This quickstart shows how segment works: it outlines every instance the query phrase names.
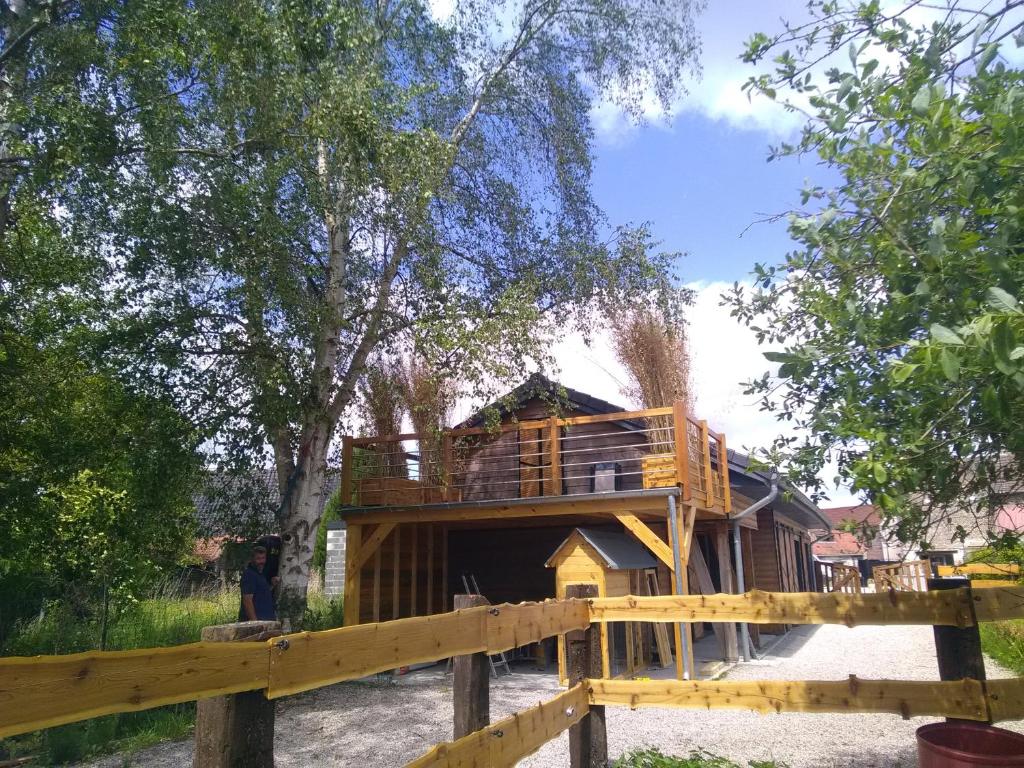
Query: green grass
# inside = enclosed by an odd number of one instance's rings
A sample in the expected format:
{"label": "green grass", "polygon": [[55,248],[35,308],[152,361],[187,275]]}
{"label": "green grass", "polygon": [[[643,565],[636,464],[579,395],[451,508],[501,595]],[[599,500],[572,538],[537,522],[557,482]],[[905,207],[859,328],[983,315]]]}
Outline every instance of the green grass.
{"label": "green grass", "polygon": [[[653,748],[647,748],[632,751],[622,756],[613,763],[613,768],[742,768],[739,764],[727,759],[703,750],[694,750],[685,758],[663,754],[660,750]],[[786,768],[784,764],[771,761],[750,761],[747,765],[751,768]]]}
{"label": "green grass", "polygon": [[[0,741],[0,759],[36,754],[41,765],[58,765],[116,751],[132,752],[162,741],[185,738],[192,732],[195,715],[195,703],[185,703],[140,712],[116,714],[11,738]],[[203,627],[237,620],[239,598],[236,588],[188,598],[156,597],[140,601],[126,608],[114,617],[108,631],[108,650],[116,650],[168,646],[198,641]],[[76,615],[67,605],[52,602],[40,616],[19,624],[0,649],[0,655],[9,656],[64,654],[97,649],[99,630],[95,619]],[[342,625],[341,600],[331,601],[319,594],[310,594],[304,628],[311,630],[328,629]]]}
{"label": "green grass", "polygon": [[979,628],[984,652],[996,661],[1019,676],[1024,676],[1024,620],[1014,620],[1010,621],[981,623]]}

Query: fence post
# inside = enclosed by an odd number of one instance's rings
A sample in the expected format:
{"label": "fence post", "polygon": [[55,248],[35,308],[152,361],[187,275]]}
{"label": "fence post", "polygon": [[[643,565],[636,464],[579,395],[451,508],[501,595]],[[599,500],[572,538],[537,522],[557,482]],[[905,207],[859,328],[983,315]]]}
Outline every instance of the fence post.
{"label": "fence post", "polygon": [[[488,657],[485,651],[473,654],[457,656],[453,658],[453,694],[454,716],[453,739],[458,739],[490,725],[489,702],[489,668]],[[488,605],[487,599],[479,595],[454,595],[454,609],[456,610]]]}
{"label": "fence post", "polygon": [[[578,723],[569,728],[570,768],[605,768],[608,763],[605,706],[590,706],[588,714]],[[601,646],[600,637],[601,625],[594,623],[586,631],[577,631],[566,634],[566,646],[568,654],[568,674],[570,687],[587,678],[599,679],[602,675]],[[598,596],[597,585],[591,584],[567,585],[566,598],[588,599]]]}
{"label": "fence post", "polygon": [[[257,690],[199,700],[196,707],[195,750],[193,768],[274,768],[274,748],[275,702],[268,700],[262,691]],[[210,626],[202,629],[201,638],[204,642],[258,641],[282,634],[280,621],[257,621]]]}
{"label": "fence post", "polygon": [[[978,623],[975,618],[974,624],[968,627],[940,626],[933,626],[940,679],[956,681],[966,678],[985,681],[986,675]],[[927,583],[928,591],[967,588],[968,600],[971,616],[974,617],[973,599],[971,595],[970,580],[964,576],[954,578],[928,578]]]}

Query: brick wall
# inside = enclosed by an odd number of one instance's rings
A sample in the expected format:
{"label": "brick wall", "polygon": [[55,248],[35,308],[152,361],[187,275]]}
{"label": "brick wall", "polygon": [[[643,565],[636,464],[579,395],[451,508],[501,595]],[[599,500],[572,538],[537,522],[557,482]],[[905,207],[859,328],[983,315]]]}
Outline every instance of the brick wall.
{"label": "brick wall", "polygon": [[324,579],[324,593],[329,597],[339,597],[343,594],[344,584],[346,549],[346,529],[341,527],[336,528],[332,526],[327,533],[325,574]]}

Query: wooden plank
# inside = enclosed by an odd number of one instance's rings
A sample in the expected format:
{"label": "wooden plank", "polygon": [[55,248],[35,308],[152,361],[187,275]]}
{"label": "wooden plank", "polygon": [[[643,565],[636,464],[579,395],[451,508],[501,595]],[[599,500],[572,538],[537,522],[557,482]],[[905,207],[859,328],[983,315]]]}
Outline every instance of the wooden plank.
{"label": "wooden plank", "polygon": [[687,441],[687,420],[684,402],[676,400],[672,409],[673,419],[673,429],[677,480],[682,490],[682,500],[691,501],[692,492],[689,471],[689,461]]}
{"label": "wooden plank", "polygon": [[442,561],[441,568],[442,590],[442,612],[447,612],[448,608],[448,592],[449,588],[448,577],[448,527],[444,525],[441,526],[442,550],[441,555]]}
{"label": "wooden plank", "polygon": [[363,525],[348,523],[346,533],[346,571],[343,592],[343,621],[346,626],[351,626],[359,623],[360,613],[361,569],[354,567],[359,560],[362,538]]}
{"label": "wooden plank", "polygon": [[938,577],[944,577],[966,575],[1020,575],[1020,568],[1019,564],[1001,563],[972,563],[955,566],[949,566],[941,565],[937,567]]}
{"label": "wooden plank", "polygon": [[394,528],[395,523],[382,523],[377,526],[369,537],[361,543],[354,567],[361,570],[371,557],[376,553],[380,546]]}
{"label": "wooden plank", "polygon": [[674,571],[674,562],[671,548],[641,520],[630,512],[617,512],[613,514],[619,522],[643,544],[663,563],[672,571]]}
{"label": "wooden plank", "polygon": [[[716,552],[719,564],[719,574],[720,582],[723,592],[735,593],[735,587],[729,545],[727,524],[723,523],[716,528],[715,536]],[[734,622],[723,623],[725,659],[729,661],[736,661],[739,657],[738,647],[737,628]]]}
{"label": "wooden plank", "polygon": [[559,419],[559,423],[564,426],[569,426],[639,419],[670,415],[673,411],[672,407],[660,407],[640,410],[572,417]]}
{"label": "wooden plank", "polygon": [[394,532],[394,542],[392,564],[392,619],[397,620],[400,616],[400,598],[401,594],[400,585],[400,574],[401,526],[396,526]]}
{"label": "wooden plank", "polygon": [[269,649],[267,644],[256,642],[202,642],[164,648],[110,652],[93,652],[56,656],[0,658],[0,738],[113,713],[138,711],[169,704],[263,688],[267,683]]}
{"label": "wooden plank", "polygon": [[726,438],[724,434],[717,435],[718,453],[717,451],[724,503],[724,511],[728,516],[732,511],[731,489],[728,468],[728,453],[726,445]]}
{"label": "wooden plank", "polygon": [[974,609],[978,622],[999,621],[1024,618],[1024,586],[1018,585],[1011,587],[1000,587],[983,589],[973,592]]}
{"label": "wooden plank", "polygon": [[375,622],[380,622],[381,604],[381,582],[382,560],[382,553],[379,547],[374,555],[373,590],[372,620]]}
{"label": "wooden plank", "polygon": [[[787,623],[792,624],[894,625],[928,625],[969,626],[973,623],[965,589],[931,593],[782,593],[753,590],[741,595],[716,594],[706,595],[643,597],[630,596],[596,598],[590,602],[595,621],[743,622],[761,624]],[[1024,595],[1014,598],[1001,595],[1002,590],[992,589],[974,593],[975,607],[979,621],[1024,617]],[[986,601],[990,596],[999,598]]]}
{"label": "wooden plank", "polygon": [[284,636],[287,648],[274,646],[271,656],[268,698],[275,698],[404,666],[484,651],[493,654],[589,625],[588,605],[581,601],[551,601],[542,603],[507,604],[342,628],[318,632],[303,632]]}
{"label": "wooden plank", "polygon": [[339,489],[339,495],[342,506],[348,505],[352,503],[353,480],[353,438],[350,436],[342,436],[342,471]]}
{"label": "wooden plank", "polygon": [[768,713],[798,712],[809,713],[891,713],[901,715],[904,719],[921,716],[942,716],[981,721],[988,719],[982,683],[971,679],[943,682],[920,681],[864,680],[852,676],[846,681],[665,681],[589,680],[591,704],[685,708],[692,709],[737,709]]}
{"label": "wooden plank", "polygon": [[1008,720],[1016,720],[1024,718],[1024,678],[1007,678],[990,680],[985,683],[987,694],[990,715],[993,722],[998,722]]}
{"label": "wooden plank", "polygon": [[1024,587],[1019,582],[1006,580],[981,579],[971,581],[971,585],[972,589],[1012,588],[1024,595],[1021,591]]}
{"label": "wooden plank", "polygon": [[[426,522],[450,522],[512,518],[522,518],[613,513],[622,509],[624,503],[623,499],[599,498],[574,499],[572,495],[567,495],[556,501],[540,501],[535,505],[510,505],[502,501],[484,502],[472,507],[443,507],[425,508],[412,504],[401,507],[387,508],[345,513],[341,514],[346,520],[363,524],[386,522],[403,523]],[[664,515],[665,496],[639,497],[628,499],[628,504],[632,512],[656,512]]]}
{"label": "wooden plank", "polygon": [[[702,597],[714,594],[715,590],[709,569],[700,548],[695,541],[692,548],[691,557],[691,563],[694,568],[694,572],[697,577],[698,588]],[[725,624],[720,620],[712,622],[712,628],[718,641],[723,659],[726,659],[727,648]]]}
{"label": "wooden plank", "polygon": [[581,683],[548,701],[493,724],[456,741],[436,745],[421,757],[407,764],[405,768],[430,768],[443,766],[447,768],[498,768],[511,767],[582,719],[589,711],[588,693]]}
{"label": "wooden plank", "polygon": [[429,522],[426,526],[427,543],[426,560],[427,575],[426,614],[429,615],[433,613],[434,577],[434,525]]}
{"label": "wooden plank", "polygon": [[417,571],[418,549],[418,534],[419,524],[411,525],[411,536],[410,549],[411,553],[410,572],[410,616],[417,616],[418,575]]}
{"label": "wooden plank", "polygon": [[549,424],[549,459],[551,482],[551,487],[549,495],[558,496],[562,495],[562,479],[561,456],[560,437],[561,427],[557,418],[551,417]]}
{"label": "wooden plank", "polygon": [[706,420],[700,420],[699,424],[703,465],[706,502],[706,506],[709,510],[715,508],[713,472],[711,463],[709,430]]}

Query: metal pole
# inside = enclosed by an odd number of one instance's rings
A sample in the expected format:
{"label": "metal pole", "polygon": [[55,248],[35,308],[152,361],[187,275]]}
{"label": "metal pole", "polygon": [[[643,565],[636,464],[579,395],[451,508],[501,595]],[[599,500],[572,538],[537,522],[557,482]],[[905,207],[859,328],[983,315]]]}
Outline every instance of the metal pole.
{"label": "metal pole", "polygon": [[[677,510],[674,496],[668,496],[668,502],[669,518],[671,527],[670,538],[672,545],[675,568],[675,578],[676,594],[683,595],[683,585],[682,564],[680,548],[680,543],[678,539]],[[678,622],[679,630],[682,641],[681,651],[683,655],[683,679],[690,679],[688,659],[690,654],[689,643],[689,634],[684,622]]]}
{"label": "metal pole", "polygon": [[[734,519],[732,525],[733,535],[734,559],[736,563],[736,575],[737,593],[742,595],[745,591],[745,585],[740,523],[738,519]],[[740,621],[741,645],[742,658],[744,662],[749,662],[751,655],[749,650],[751,644],[748,624]]]}

